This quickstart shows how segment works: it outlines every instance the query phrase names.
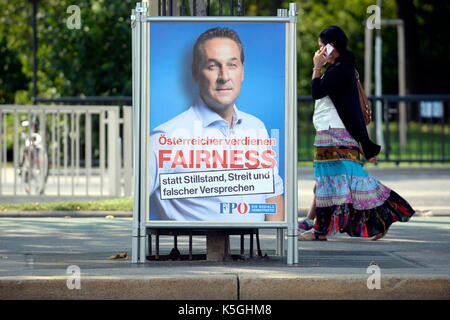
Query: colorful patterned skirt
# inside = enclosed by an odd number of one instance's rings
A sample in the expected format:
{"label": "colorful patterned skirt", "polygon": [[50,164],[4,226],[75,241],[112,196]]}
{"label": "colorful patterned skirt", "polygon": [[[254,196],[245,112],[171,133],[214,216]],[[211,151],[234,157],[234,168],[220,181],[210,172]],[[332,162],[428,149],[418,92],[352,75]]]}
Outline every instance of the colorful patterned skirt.
{"label": "colorful patterned skirt", "polygon": [[365,170],[362,165],[359,145],[345,129],[330,129],[317,132],[314,144],[315,149],[314,172],[316,183],[315,193],[316,199],[316,221],[314,227],[315,233],[323,235],[329,235],[337,232],[346,233],[351,236],[360,237],[371,237],[381,233],[385,234],[392,223],[399,221],[403,222],[408,221],[415,212],[407,202],[395,192],[378,181]]}

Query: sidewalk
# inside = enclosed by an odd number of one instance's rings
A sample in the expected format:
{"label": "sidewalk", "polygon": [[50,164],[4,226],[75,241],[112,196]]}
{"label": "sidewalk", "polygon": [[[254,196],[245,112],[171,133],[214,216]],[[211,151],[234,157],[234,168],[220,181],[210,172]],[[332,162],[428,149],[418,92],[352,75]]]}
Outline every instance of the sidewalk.
{"label": "sidewalk", "polygon": [[[394,190],[407,200],[416,210],[423,211],[428,211],[428,214],[441,215],[448,215],[450,211],[450,179],[450,166],[426,166],[410,167],[380,166],[368,165],[366,168],[368,172],[379,180],[388,187]],[[299,167],[298,174],[299,204],[299,208],[308,208],[312,201],[313,197],[314,177],[312,167]]]}
{"label": "sidewalk", "polygon": [[[442,211],[439,215],[416,214],[408,223],[395,223],[385,238],[375,242],[366,239],[350,238],[342,233],[325,242],[299,242],[299,265],[287,266],[284,258],[275,255],[275,230],[262,230],[260,235],[262,252],[268,257],[229,262],[185,261],[163,261],[134,265],[127,259],[108,259],[120,252],[131,252],[131,218],[62,218],[58,217],[36,218],[0,218],[0,299],[216,299],[227,300],[266,299],[270,300],[291,299],[450,299],[450,239],[449,170],[423,170],[411,172],[407,170],[374,169],[373,174],[388,186],[393,188],[410,201],[412,205],[419,204],[424,208],[440,207]],[[313,183],[310,169],[301,169],[299,177],[300,201],[307,202],[307,196],[303,195]],[[81,269],[80,289],[70,290],[67,285],[68,278],[67,267],[75,265]],[[194,253],[206,253],[206,241],[204,237],[194,237]],[[161,236],[161,254],[167,254],[173,248],[173,238]],[[380,289],[369,290],[367,285],[379,271],[381,276]],[[178,247],[181,253],[187,253],[188,237],[178,237]],[[239,238],[231,237],[231,247],[234,254],[239,252]],[[246,239],[247,258],[249,245]]]}
{"label": "sidewalk", "polygon": [[[377,167],[370,165],[367,170],[383,183],[400,194],[420,213],[428,215],[450,216],[450,166],[440,166],[400,167]],[[313,198],[314,177],[312,167],[299,167],[298,172],[298,193],[299,215],[301,217],[306,215]],[[0,217],[63,217],[67,216],[76,217],[104,217],[108,215],[113,215],[116,217],[132,217],[132,212],[82,212],[78,211],[74,212],[37,212],[0,212]],[[0,201],[7,203],[40,202],[43,200],[36,196],[0,196]],[[57,196],[45,197],[45,201],[52,202],[56,202],[60,201]],[[76,196],[74,201],[81,201],[85,198],[81,196]]]}

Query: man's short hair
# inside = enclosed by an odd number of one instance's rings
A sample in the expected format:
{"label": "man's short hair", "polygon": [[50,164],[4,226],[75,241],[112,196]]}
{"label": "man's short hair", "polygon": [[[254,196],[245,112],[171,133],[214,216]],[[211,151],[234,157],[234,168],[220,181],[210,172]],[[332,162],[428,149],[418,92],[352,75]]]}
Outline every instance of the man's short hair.
{"label": "man's short hair", "polygon": [[242,43],[236,31],[229,28],[216,27],[208,30],[204,32],[199,36],[194,45],[193,49],[192,72],[194,78],[199,70],[199,65],[201,57],[202,52],[201,52],[203,44],[207,41],[216,38],[227,38],[233,40],[238,46],[240,50],[240,58],[243,65],[244,61],[244,52]]}

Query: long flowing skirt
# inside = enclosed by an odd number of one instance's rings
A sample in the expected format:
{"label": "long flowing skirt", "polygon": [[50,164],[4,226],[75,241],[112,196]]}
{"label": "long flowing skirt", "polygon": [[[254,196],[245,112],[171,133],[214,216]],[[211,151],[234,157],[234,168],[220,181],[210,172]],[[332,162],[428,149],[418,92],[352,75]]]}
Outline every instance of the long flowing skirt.
{"label": "long flowing skirt", "polygon": [[406,200],[405,200],[394,191],[385,186],[367,172],[362,165],[359,145],[345,129],[330,129],[317,132],[314,144],[315,149],[314,172],[316,183],[316,222],[313,228],[317,234],[328,235],[338,232],[345,233],[351,236],[360,237],[371,237],[380,233],[385,234],[393,222],[399,221],[404,222],[408,221],[415,212]]}

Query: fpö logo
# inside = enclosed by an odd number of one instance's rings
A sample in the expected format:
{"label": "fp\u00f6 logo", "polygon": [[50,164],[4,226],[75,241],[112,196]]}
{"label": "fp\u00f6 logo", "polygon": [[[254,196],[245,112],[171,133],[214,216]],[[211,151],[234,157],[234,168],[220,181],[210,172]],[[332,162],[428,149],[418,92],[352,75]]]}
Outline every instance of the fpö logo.
{"label": "fp\u00f6 logo", "polygon": [[239,203],[228,202],[224,203],[220,203],[219,209],[221,214],[276,214],[276,204],[268,203]]}
{"label": "fp\u00f6 logo", "polygon": [[248,213],[250,209],[250,206],[246,203],[220,203],[220,213],[223,214],[228,213],[226,214],[231,214],[235,213],[244,214]]}

